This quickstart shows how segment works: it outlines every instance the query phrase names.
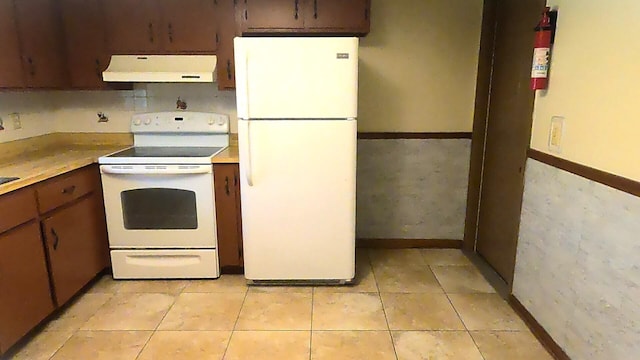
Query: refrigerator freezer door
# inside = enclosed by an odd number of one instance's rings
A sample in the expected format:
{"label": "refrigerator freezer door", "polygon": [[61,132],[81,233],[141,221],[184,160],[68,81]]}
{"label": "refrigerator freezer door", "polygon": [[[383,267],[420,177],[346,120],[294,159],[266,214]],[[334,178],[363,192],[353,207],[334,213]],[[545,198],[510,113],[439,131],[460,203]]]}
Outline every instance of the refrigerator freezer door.
{"label": "refrigerator freezer door", "polygon": [[288,37],[272,38],[254,37],[252,38],[236,38],[234,43],[235,49],[236,85],[238,119],[332,119],[357,117],[358,67],[358,38],[316,38]]}
{"label": "refrigerator freezer door", "polygon": [[356,162],[356,120],[332,121],[304,120],[256,121],[239,120],[239,136],[245,277],[250,280],[352,280],[355,274],[355,206]]}

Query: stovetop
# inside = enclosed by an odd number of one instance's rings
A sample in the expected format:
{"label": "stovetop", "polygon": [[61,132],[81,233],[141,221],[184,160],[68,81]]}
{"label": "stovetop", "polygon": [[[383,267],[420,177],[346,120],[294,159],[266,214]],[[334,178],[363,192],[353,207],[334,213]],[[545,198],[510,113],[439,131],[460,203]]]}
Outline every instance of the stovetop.
{"label": "stovetop", "polygon": [[136,165],[173,164],[187,165],[190,164],[211,164],[212,158],[227,147],[188,147],[166,146],[162,147],[158,146],[143,146],[145,147],[136,146],[105,156],[98,158],[99,164]]}
{"label": "stovetop", "polygon": [[131,130],[134,135],[134,146],[107,156],[99,157],[98,162],[105,165],[114,164],[150,165],[159,164],[211,164],[212,157],[229,146],[229,116],[220,114],[193,112],[156,112],[133,115],[131,121]]}
{"label": "stovetop", "polygon": [[221,151],[224,147],[132,147],[110,155],[107,157],[130,158],[142,158],[146,157],[155,158],[177,158],[210,157]]}

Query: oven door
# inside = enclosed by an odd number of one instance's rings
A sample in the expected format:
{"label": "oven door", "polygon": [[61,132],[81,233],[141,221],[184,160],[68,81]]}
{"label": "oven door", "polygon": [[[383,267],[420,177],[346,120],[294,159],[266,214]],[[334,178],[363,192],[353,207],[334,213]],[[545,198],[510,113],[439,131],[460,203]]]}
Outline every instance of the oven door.
{"label": "oven door", "polygon": [[212,165],[100,165],[101,172],[110,248],[216,248],[216,235]]}

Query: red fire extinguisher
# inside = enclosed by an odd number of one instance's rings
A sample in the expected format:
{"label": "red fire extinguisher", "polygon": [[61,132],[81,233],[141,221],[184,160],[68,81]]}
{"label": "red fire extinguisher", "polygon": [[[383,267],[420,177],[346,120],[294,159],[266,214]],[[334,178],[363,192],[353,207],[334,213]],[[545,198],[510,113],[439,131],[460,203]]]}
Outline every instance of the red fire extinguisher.
{"label": "red fire extinguisher", "polygon": [[531,89],[536,90],[548,88],[548,81],[549,65],[552,34],[552,28],[550,14],[550,7],[546,7],[542,14],[542,18],[535,30],[535,41],[533,58],[531,76]]}

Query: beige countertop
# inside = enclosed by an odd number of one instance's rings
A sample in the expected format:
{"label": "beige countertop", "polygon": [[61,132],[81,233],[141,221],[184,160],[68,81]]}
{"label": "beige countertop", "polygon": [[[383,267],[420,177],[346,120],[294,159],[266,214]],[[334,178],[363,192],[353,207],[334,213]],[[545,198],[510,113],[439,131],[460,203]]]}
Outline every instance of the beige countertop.
{"label": "beige countertop", "polygon": [[68,145],[58,145],[49,147],[39,150],[29,152],[0,160],[0,176],[13,177],[19,177],[20,179],[0,185],[0,195],[19,189],[56,176],[97,162],[98,158],[127,147],[128,146],[90,146]]}
{"label": "beige countertop", "polygon": [[238,146],[233,144],[218,154],[212,159],[212,163],[216,164],[217,163],[239,163],[239,159]]}
{"label": "beige countertop", "polygon": [[[9,148],[9,144],[2,144],[3,149],[8,156],[0,157],[0,177],[17,177],[21,179],[0,185],[0,195],[19,189],[56,176],[97,162],[99,157],[121,150],[131,145],[123,143],[113,144],[101,143],[97,145],[90,145],[86,143],[71,143],[57,140],[52,142],[49,138],[37,140],[43,146],[34,146],[32,141],[28,144],[15,144]],[[232,143],[232,145],[218,154],[212,159],[212,163],[238,163],[238,146]]]}

